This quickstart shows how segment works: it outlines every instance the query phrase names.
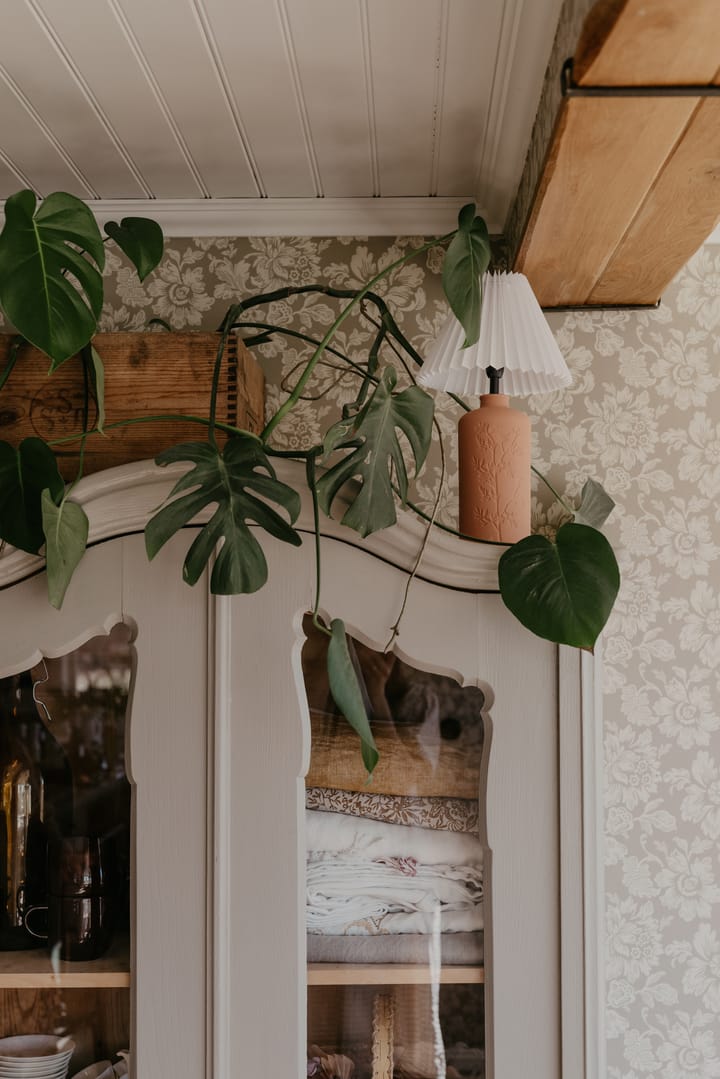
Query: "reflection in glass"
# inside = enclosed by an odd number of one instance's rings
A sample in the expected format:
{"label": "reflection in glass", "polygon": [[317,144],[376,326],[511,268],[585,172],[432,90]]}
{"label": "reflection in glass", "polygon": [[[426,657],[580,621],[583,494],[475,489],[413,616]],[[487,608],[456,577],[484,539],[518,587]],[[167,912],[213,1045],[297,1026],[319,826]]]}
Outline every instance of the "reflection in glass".
{"label": "reflection in glass", "polygon": [[461,688],[453,679],[417,670],[393,655],[379,653],[354,640],[349,641],[381,759],[369,784],[361,760],[358,739],[337,710],[330,694],[326,669],[327,638],[306,617],[302,661],[312,729],[310,768],[306,777],[308,1017],[308,1075],[323,1079],[480,1079],[484,1074],[483,962],[483,868],[481,784],[484,694],[476,687]]}
{"label": "reflection in glass", "polygon": [[0,1037],[37,1032],[69,1035],[77,1045],[70,1064],[70,1075],[96,1060],[111,1059],[129,1044],[130,814],[131,789],[125,771],[125,727],[132,662],[130,629],[120,624],[108,636],[96,637],[73,652],[0,681],[0,763],[2,810],[0,817],[0,900]]}

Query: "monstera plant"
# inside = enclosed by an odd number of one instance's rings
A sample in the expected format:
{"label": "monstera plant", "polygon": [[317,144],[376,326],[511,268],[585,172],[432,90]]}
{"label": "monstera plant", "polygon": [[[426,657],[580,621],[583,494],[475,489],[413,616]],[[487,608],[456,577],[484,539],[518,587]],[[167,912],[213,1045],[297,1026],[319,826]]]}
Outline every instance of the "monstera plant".
{"label": "monstera plant", "polygon": [[[445,294],[470,343],[478,339],[482,304],[481,275],[491,262],[490,239],[484,222],[470,205],[461,210],[457,229],[402,256],[359,289],[338,289],[312,283],[241,298],[229,310],[220,328],[208,414],[196,417],[199,440],[174,446],[157,456],[158,465],[187,464],[165,503],[146,525],[146,548],[151,560],[171,537],[209,507],[212,512],[191,543],[183,567],[184,580],[193,585],[211,563],[210,587],[217,594],[248,593],[261,588],[267,577],[264,535],[298,546],[302,539],[294,527],[300,508],[300,493],[278,479],[272,461],[279,455],[302,460],[318,523],[320,513],[333,514],[339,490],[352,492],[341,523],[365,536],[395,523],[397,505],[409,504],[409,467],[416,476],[425,464],[435,424],[433,399],[414,382],[413,371],[423,360],[400,330],[387,303],[373,291],[380,280],[432,247],[446,247],[442,281]],[[54,444],[34,436],[16,446],[0,441],[0,541],[34,554],[45,551],[50,601],[58,608],[87,543],[88,519],[72,492],[82,474],[85,440],[104,434],[104,368],[92,341],[103,304],[104,244],[113,240],[129,258],[142,280],[162,258],[163,238],[157,223],[137,217],[106,225],[103,237],[87,204],[66,193],[54,193],[37,205],[33,192],[23,190],[5,202],[5,224],[0,237],[0,306],[17,333],[0,381],[0,392],[22,355],[20,345],[26,340],[49,356],[49,377],[64,363],[80,363],[84,378],[85,400],[77,475],[67,487],[59,475]],[[555,642],[591,649],[612,608],[620,578],[611,545],[599,530],[613,504],[599,485],[588,479],[579,508],[566,507],[569,518],[552,541],[540,535],[526,537],[504,552],[499,563],[499,588],[506,605],[530,631]],[[278,333],[292,333],[313,347],[292,389],[258,435],[216,422],[216,404],[228,336],[241,331],[251,347]],[[319,367],[330,357],[356,376],[357,393],[318,444],[283,452],[273,445],[274,429],[295,406]],[[325,625],[319,617],[319,595],[314,610],[315,625],[329,636],[328,671],[331,690],[340,710],[359,735],[366,768],[372,771],[378,756],[340,617]],[[322,339],[249,318],[251,308],[318,291],[339,303],[339,312]],[[335,340],[339,327],[356,311],[371,312],[377,331],[363,363],[344,355]],[[220,446],[218,431],[230,437]]]}

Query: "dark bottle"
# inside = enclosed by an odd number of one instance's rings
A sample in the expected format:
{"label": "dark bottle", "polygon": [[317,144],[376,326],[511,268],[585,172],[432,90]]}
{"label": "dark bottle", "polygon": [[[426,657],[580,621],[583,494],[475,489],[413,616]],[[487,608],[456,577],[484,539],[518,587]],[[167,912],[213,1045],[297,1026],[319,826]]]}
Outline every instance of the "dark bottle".
{"label": "dark bottle", "polygon": [[0,923],[0,950],[37,946],[37,941],[26,931],[24,923],[25,913],[31,906],[45,903],[47,896],[47,849],[49,840],[72,831],[72,772],[64,751],[40,717],[33,695],[33,684],[29,671],[0,682],[0,862],[2,866],[2,907]]}

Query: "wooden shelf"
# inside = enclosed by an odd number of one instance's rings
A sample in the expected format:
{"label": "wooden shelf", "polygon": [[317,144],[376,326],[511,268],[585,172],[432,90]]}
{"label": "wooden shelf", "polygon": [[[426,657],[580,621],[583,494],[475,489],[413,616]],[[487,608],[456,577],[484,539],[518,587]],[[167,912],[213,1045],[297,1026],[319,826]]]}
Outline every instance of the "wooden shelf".
{"label": "wooden shelf", "polygon": [[[349,985],[387,985],[430,984],[432,980],[430,969],[427,965],[391,964],[356,964],[310,963],[307,967],[307,983],[309,987],[318,986]],[[484,968],[480,966],[446,966],[441,969],[439,979],[440,984],[484,984]]]}
{"label": "wooden shelf", "polygon": [[86,962],[60,962],[57,966],[57,971],[53,970],[48,952],[43,949],[27,951],[0,952],[0,989],[63,988],[121,988],[130,986],[129,950],[127,937],[119,937],[112,945],[108,952],[101,958]]}

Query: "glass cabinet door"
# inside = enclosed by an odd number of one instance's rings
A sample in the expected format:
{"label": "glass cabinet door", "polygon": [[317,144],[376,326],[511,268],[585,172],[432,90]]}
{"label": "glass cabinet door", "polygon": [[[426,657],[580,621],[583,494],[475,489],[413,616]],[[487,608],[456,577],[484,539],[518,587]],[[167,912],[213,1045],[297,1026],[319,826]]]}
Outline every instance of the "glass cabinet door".
{"label": "glass cabinet door", "polygon": [[130,918],[134,883],[131,879],[131,790],[126,771],[125,734],[133,655],[129,629],[120,623],[106,636],[97,636],[75,650],[0,681],[0,767],[2,798],[0,821],[0,858],[3,866],[0,917],[0,1040],[0,1065],[11,1069],[4,1056],[58,1056],[56,1070],[48,1072],[51,1062],[38,1063],[36,1075],[73,1076],[94,1062],[106,1061],[103,1079],[127,1074],[126,1057],[130,1049]]}
{"label": "glass cabinet door", "polygon": [[360,679],[381,760],[369,781],[361,760],[358,738],[334,706],[326,674],[327,639],[306,617],[302,664],[311,724],[311,757],[306,780],[307,896],[308,1022],[307,1075],[322,1079],[477,1079],[484,1077],[484,864],[485,828],[482,791],[485,696],[480,688],[462,688],[453,679],[417,670],[391,653],[383,654],[349,638],[351,655]]}

